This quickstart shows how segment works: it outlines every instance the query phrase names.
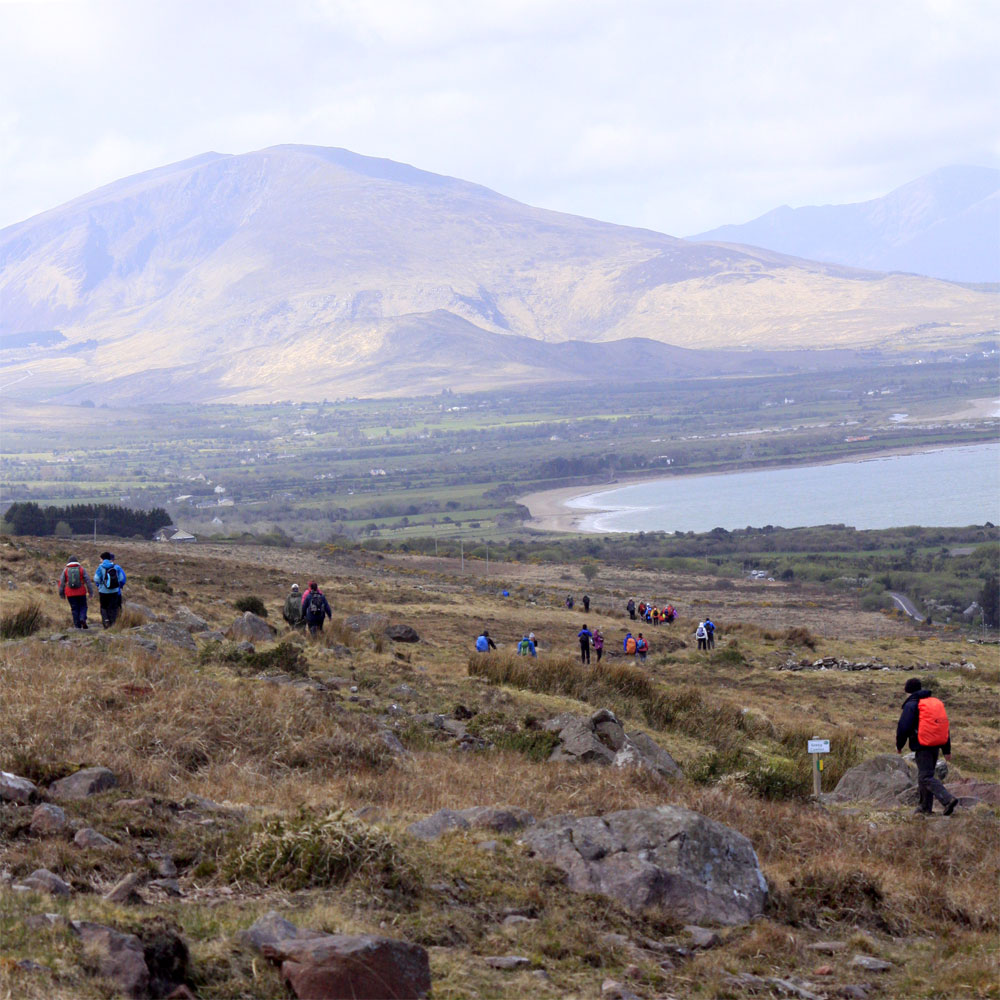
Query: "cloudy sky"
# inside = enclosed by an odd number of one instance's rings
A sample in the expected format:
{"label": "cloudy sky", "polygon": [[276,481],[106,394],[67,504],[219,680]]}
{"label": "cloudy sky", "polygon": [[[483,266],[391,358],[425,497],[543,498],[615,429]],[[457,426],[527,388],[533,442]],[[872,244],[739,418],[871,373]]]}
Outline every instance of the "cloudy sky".
{"label": "cloudy sky", "polygon": [[945,164],[1000,165],[1000,8],[995,0],[498,0],[481,4],[460,0],[0,0],[0,228],[123,176],[210,150],[238,153],[289,141],[338,146],[474,181],[531,204],[682,235],[748,219],[779,206],[867,200]]}

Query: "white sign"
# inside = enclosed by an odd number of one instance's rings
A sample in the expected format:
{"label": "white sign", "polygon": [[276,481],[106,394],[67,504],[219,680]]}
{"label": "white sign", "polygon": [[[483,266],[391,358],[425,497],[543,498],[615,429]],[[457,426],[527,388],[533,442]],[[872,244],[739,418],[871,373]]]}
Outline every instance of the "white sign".
{"label": "white sign", "polygon": [[812,739],[807,742],[808,753],[813,754],[826,754],[830,753],[830,741],[825,739]]}

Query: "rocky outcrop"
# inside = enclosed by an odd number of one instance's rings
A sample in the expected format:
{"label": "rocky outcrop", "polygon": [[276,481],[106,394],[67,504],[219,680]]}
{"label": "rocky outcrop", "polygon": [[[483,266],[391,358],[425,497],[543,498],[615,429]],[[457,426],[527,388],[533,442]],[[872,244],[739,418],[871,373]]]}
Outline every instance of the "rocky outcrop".
{"label": "rocky outcrop", "polygon": [[205,632],[210,629],[209,623],[199,616],[194,613],[185,605],[181,605],[174,616],[173,623],[180,625],[192,634]]}
{"label": "rocky outcrop", "polygon": [[0,800],[22,804],[26,804],[39,794],[36,785],[28,779],[6,772],[0,771]]}
{"label": "rocky outcrop", "polygon": [[52,783],[49,788],[49,794],[54,798],[66,800],[81,800],[100,793],[116,786],[117,780],[114,774],[106,767],[89,767]]}
{"label": "rocky outcrop", "polygon": [[448,832],[459,830],[481,829],[499,833],[511,833],[535,823],[535,818],[523,809],[479,806],[457,811],[448,809],[444,809],[407,827],[407,832],[421,840],[434,840]]}
{"label": "rocky outcrop", "polygon": [[582,892],[597,892],[612,897],[636,913],[651,905],[667,908],[680,919],[701,923],[744,924],[762,912],[768,889],[751,843],[738,832],[697,813],[674,805],[656,808],[628,810],[603,816],[559,817],[543,821],[523,835],[522,840],[536,856],[566,871],[569,888]]}
{"label": "rocky outcrop", "polygon": [[974,663],[963,659],[958,661],[944,661],[934,664],[925,663],[917,664],[887,664],[877,657],[867,660],[855,661],[830,656],[817,659],[798,659],[790,657],[776,665],[775,669],[782,671],[824,670],[857,671],[874,670],[911,672],[918,669],[922,671],[935,670],[953,670],[960,669],[973,671],[977,668]]}
{"label": "rocky outcrop", "polygon": [[867,801],[886,806],[898,805],[899,796],[916,787],[915,770],[902,757],[892,754],[882,754],[865,761],[849,770],[842,776],[835,789],[828,797],[828,801],[838,802],[855,801]]}
{"label": "rocky outcrop", "polygon": [[174,622],[155,621],[141,626],[131,632],[132,637],[149,640],[158,645],[163,643],[187,650],[195,650],[197,646],[191,634],[185,626]]}
{"label": "rocky outcrop", "polygon": [[248,611],[233,622],[224,632],[226,637],[235,641],[258,642],[271,640],[277,631],[263,619]]}

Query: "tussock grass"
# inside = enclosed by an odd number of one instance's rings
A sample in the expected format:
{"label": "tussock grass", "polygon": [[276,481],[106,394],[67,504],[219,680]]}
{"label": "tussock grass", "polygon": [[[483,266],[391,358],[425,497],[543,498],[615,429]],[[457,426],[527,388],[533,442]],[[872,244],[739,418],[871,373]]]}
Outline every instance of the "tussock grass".
{"label": "tussock grass", "polygon": [[0,639],[15,639],[29,637],[41,629],[45,624],[46,620],[40,604],[33,600],[28,600],[15,610],[7,614],[0,615]]}
{"label": "tussock grass", "polygon": [[263,601],[257,596],[250,595],[241,597],[234,601],[233,605],[238,612],[249,612],[253,614],[265,619],[269,616]]}

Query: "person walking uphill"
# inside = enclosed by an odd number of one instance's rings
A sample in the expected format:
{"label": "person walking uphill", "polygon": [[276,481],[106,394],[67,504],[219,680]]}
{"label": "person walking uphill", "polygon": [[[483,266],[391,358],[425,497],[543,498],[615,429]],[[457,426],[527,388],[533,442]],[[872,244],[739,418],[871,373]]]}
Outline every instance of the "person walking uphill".
{"label": "person walking uphill", "polygon": [[94,581],[98,590],[102,623],[105,629],[110,628],[117,620],[122,604],[122,589],[126,582],[126,575],[121,566],[117,564],[113,553],[103,552],[101,556],[102,561],[94,572]]}
{"label": "person walking uphill", "polygon": [[302,597],[298,583],[293,583],[284,604],[283,613],[283,617],[286,622],[291,628],[295,628],[302,623]]}
{"label": "person walking uphill", "polygon": [[71,557],[63,570],[58,587],[59,596],[67,599],[70,607],[74,629],[88,629],[87,618],[88,603],[87,596],[93,596],[94,590],[86,571],[75,557]]}
{"label": "person walking uphill", "polygon": [[935,797],[944,807],[944,815],[951,816],[959,800],[949,793],[941,781],[936,777],[935,768],[939,752],[943,752],[945,759],[950,761],[951,747],[948,718],[943,703],[926,690],[919,678],[909,678],[903,689],[908,696],[904,702],[897,727],[896,740],[897,753],[901,754],[907,741],[914,752],[918,771],[919,814],[932,814]]}
{"label": "person walking uphill", "polygon": [[590,651],[593,635],[584,623],[581,630],[578,633],[578,638],[580,645],[581,664],[589,664],[591,660]]}
{"label": "person walking uphill", "polygon": [[493,640],[489,635],[488,630],[484,629],[476,640],[476,648],[477,652],[485,653],[492,649],[496,651],[497,647]]}
{"label": "person walking uphill", "polygon": [[325,618],[332,618],[332,611],[328,601],[323,593],[319,590],[318,585],[315,581],[311,581],[307,590],[303,596],[301,606],[302,615],[311,635],[316,635],[322,631]]}

